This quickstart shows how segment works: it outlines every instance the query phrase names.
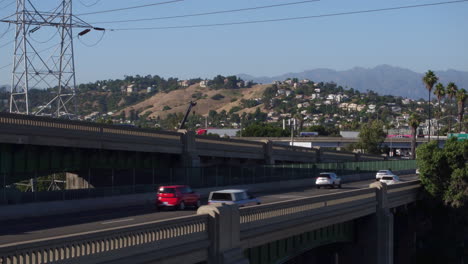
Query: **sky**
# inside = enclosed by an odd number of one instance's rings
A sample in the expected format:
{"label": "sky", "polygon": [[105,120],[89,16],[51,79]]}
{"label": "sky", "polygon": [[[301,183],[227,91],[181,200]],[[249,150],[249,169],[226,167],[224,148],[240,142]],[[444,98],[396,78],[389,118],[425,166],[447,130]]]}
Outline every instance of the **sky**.
{"label": "sky", "polygon": [[[105,33],[94,31],[74,40],[76,78],[78,83],[107,79],[122,78],[126,75],[159,75],[164,77],[193,78],[211,78],[217,74],[228,75],[243,73],[255,76],[270,76],[319,68],[328,68],[336,70],[346,70],[357,66],[369,68],[384,64],[402,67],[418,72],[454,69],[468,72],[468,35],[465,31],[468,27],[468,2],[408,9],[277,22],[223,26],[142,30],[117,30],[122,28],[165,27],[263,20],[308,16],[439,2],[444,0],[323,0],[279,7],[203,16],[156,20],[131,23],[99,23],[109,21],[172,16],[298,2],[302,0],[183,0],[160,5],[121,11],[85,15],[91,12],[171,1],[167,0],[75,0],[73,4],[73,13],[82,20],[96,27],[106,28]],[[0,23],[0,84],[9,84],[11,80],[11,65],[13,49],[14,30],[5,23]],[[39,50],[58,44],[54,28],[44,27],[29,35]],[[15,13],[15,0],[0,0],[0,18]],[[47,11],[58,5],[59,0],[31,0],[37,9]],[[75,36],[82,30],[74,29]]]}

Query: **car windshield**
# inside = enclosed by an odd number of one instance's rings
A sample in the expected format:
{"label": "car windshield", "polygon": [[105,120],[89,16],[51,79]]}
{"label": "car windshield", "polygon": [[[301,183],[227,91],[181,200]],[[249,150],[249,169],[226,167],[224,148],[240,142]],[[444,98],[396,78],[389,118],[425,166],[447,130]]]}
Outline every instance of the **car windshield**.
{"label": "car windshield", "polygon": [[389,171],[385,170],[382,170],[378,171],[378,173],[387,173]]}
{"label": "car windshield", "polygon": [[330,175],[328,174],[320,174],[319,177],[322,178],[326,178],[330,179]]}
{"label": "car windshield", "polygon": [[167,188],[161,187],[160,189],[159,187],[158,193],[175,193],[175,188]]}
{"label": "car windshield", "polygon": [[227,201],[231,201],[232,199],[231,194],[229,193],[213,193],[211,199],[212,200]]}
{"label": "car windshield", "polygon": [[383,179],[381,180],[393,180],[393,177],[385,176],[381,178]]}

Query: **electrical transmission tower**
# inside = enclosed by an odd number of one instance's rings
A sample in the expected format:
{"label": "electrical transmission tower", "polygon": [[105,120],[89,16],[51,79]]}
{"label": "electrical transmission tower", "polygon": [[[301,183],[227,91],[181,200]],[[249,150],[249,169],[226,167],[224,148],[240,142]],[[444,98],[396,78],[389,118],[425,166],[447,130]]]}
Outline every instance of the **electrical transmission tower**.
{"label": "electrical transmission tower", "polygon": [[[59,0],[54,9],[47,11],[39,11],[38,5],[43,4],[38,1],[37,6],[33,5],[32,0],[16,0],[16,13],[0,21],[16,25],[10,101],[10,112],[35,115],[68,116],[72,108],[71,103],[76,93],[75,67],[72,28],[79,28],[85,29],[78,35],[83,35],[90,31],[93,27],[72,14],[72,0]],[[30,91],[34,89],[45,89],[49,92],[46,98],[34,97],[34,104],[30,104],[33,95]],[[46,36],[47,41],[37,41],[36,36]],[[43,49],[45,42],[49,44],[48,48]],[[55,44],[50,47],[50,43]]]}

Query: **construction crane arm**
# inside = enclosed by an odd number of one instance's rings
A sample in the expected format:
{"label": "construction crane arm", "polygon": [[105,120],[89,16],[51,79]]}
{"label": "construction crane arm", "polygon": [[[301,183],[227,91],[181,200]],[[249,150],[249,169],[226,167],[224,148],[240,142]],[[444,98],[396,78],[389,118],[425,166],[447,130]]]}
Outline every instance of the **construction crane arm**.
{"label": "construction crane arm", "polygon": [[180,124],[179,129],[184,129],[185,124],[192,108],[192,107],[196,106],[197,103],[192,101],[190,101],[189,106],[187,109],[187,110],[183,119]]}

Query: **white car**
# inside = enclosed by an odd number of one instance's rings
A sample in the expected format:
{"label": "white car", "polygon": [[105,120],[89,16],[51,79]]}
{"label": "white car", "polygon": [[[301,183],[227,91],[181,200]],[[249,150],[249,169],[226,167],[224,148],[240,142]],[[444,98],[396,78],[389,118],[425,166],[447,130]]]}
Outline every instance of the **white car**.
{"label": "white car", "polygon": [[323,172],[325,173],[320,173],[318,177],[317,178],[315,183],[318,189],[321,187],[325,186],[329,186],[333,188],[336,186],[336,187],[341,188],[341,178],[339,178],[335,173],[327,172]]}
{"label": "white car", "polygon": [[376,174],[376,181],[378,181],[384,176],[389,176],[396,175],[390,170],[379,170]]}
{"label": "white car", "polygon": [[418,176],[420,173],[419,168],[417,168],[415,172]]}
{"label": "white car", "polygon": [[230,204],[236,204],[240,207],[248,206],[253,205],[257,205],[261,204],[259,199],[249,194],[247,190],[239,189],[230,189],[226,190],[214,191],[209,194],[209,198],[208,203],[209,205],[216,204],[223,204],[221,203]]}
{"label": "white car", "polygon": [[384,175],[380,180],[380,182],[382,182],[388,185],[396,184],[397,183],[401,182],[401,181],[398,176],[394,175]]}

